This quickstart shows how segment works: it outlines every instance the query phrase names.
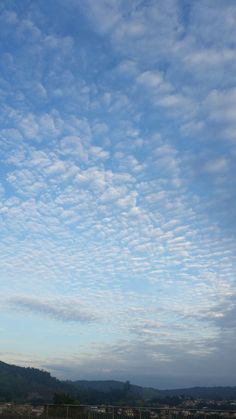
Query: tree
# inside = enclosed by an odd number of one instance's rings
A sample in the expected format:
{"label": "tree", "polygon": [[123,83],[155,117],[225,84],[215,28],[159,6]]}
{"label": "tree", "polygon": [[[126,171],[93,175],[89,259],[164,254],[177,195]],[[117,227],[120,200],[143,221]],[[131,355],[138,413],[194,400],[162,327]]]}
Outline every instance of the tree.
{"label": "tree", "polygon": [[127,380],[124,384],[124,390],[125,394],[128,394],[130,392],[131,388],[130,382],[128,381]]}
{"label": "tree", "polygon": [[70,395],[71,394],[60,392],[62,393],[55,393],[53,397],[53,403],[58,405],[67,404],[74,404],[75,402],[74,398]]}

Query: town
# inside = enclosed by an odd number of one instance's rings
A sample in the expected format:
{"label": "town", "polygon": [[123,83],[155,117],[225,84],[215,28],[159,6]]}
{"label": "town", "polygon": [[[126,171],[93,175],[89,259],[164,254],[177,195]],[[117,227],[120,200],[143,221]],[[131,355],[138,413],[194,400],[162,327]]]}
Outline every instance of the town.
{"label": "town", "polygon": [[24,419],[37,418],[35,417],[48,419],[52,418],[77,419],[132,419],[156,419],[160,418],[165,419],[170,419],[193,418],[197,419],[214,418],[214,419],[236,417],[236,400],[214,400],[190,399],[184,401],[176,406],[161,405],[157,406],[134,406],[88,405],[60,405],[52,404],[38,405],[10,403],[0,403],[0,419],[15,419],[20,418]]}

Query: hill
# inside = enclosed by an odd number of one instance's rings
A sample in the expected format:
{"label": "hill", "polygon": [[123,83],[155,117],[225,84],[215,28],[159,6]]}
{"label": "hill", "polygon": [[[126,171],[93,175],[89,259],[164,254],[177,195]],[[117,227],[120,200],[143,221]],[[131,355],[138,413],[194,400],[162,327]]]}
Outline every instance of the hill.
{"label": "hill", "polygon": [[0,361],[0,401],[10,401],[12,400],[17,401],[42,400],[47,401],[51,400],[55,392],[66,391],[72,391],[71,386],[51,376],[49,372],[44,371],[34,368],[26,368],[13,365],[10,365]]}
{"label": "hill", "polygon": [[7,364],[0,361],[0,402],[9,401],[25,402],[29,401],[40,402],[51,402],[55,394],[59,395],[58,401],[62,395],[61,400],[67,400],[64,395],[70,395],[71,400],[77,401],[83,404],[95,404],[110,403],[131,404],[164,403],[165,401],[171,404],[171,398],[174,403],[179,397],[209,399],[223,399],[227,400],[232,399],[236,399],[236,387],[197,387],[185,389],[161,390],[133,385],[128,382],[122,382],[113,380],[107,381],[89,381],[85,380],[69,381],[61,381],[54,377],[48,372],[34,368],[26,368]]}
{"label": "hill", "polygon": [[146,388],[136,385],[130,384],[129,381],[125,382],[117,381],[113,380],[101,381],[95,381],[79,380],[72,383],[77,389],[80,400],[83,400],[84,403],[115,403],[132,404],[136,404],[137,401],[145,403],[154,397],[161,396],[161,392],[159,390],[150,388]]}
{"label": "hill", "polygon": [[215,400],[220,399],[230,400],[236,399],[236,387],[223,387],[219,386],[217,387],[197,387],[180,389],[166,390],[162,390],[161,393],[164,396],[179,396],[183,395],[187,397],[199,398],[204,399],[211,399]]}

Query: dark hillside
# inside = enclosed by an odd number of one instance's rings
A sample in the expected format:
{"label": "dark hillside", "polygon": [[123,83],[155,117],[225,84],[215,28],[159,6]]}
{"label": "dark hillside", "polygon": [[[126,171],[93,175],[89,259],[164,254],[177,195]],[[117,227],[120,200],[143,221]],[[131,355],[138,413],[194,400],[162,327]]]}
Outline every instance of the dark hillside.
{"label": "dark hillside", "polygon": [[89,381],[83,380],[73,381],[61,381],[55,378],[48,372],[34,368],[26,368],[7,364],[0,361],[0,402],[12,401],[21,402],[51,402],[56,393],[59,400],[73,400],[82,404],[100,404],[104,403],[111,404],[135,404],[162,403],[166,400],[172,398],[173,400],[180,397],[207,399],[212,400],[223,399],[228,400],[232,399],[236,400],[236,387],[197,387],[184,389],[162,390],[153,389],[130,384],[129,381],[123,382],[113,380],[105,381]]}
{"label": "dark hillside", "polygon": [[228,400],[233,399],[231,400],[236,399],[236,387],[222,387],[218,386],[220,387],[197,387],[181,389],[165,390],[161,391],[162,395],[167,396],[179,396],[183,395],[189,397],[205,399],[215,399],[213,400],[222,399],[226,399]]}
{"label": "dark hillside", "polygon": [[55,392],[71,390],[71,385],[62,382],[51,376],[49,372],[44,371],[34,368],[26,368],[13,365],[10,365],[0,361],[0,401],[20,401],[41,399],[44,400],[51,400]]}

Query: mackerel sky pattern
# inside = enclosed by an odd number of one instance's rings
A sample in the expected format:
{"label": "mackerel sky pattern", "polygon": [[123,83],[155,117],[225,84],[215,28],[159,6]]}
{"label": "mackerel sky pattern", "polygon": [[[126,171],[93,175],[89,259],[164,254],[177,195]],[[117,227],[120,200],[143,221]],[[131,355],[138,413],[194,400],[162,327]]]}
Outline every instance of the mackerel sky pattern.
{"label": "mackerel sky pattern", "polygon": [[47,369],[60,378],[85,379],[118,379],[163,388],[196,385],[235,385],[236,363],[235,355],[236,315],[235,265],[236,199],[236,5],[234,0],[35,0],[0,0],[0,228],[0,337],[2,361]]}

